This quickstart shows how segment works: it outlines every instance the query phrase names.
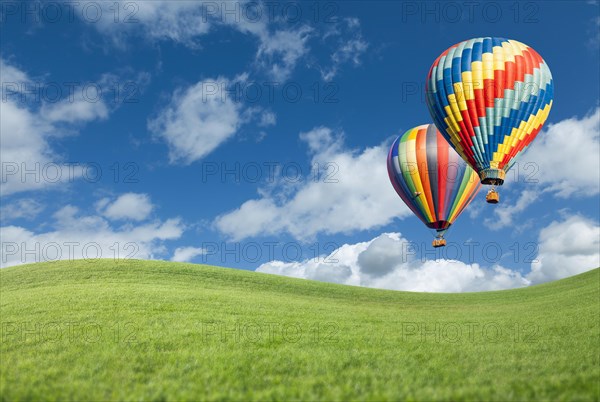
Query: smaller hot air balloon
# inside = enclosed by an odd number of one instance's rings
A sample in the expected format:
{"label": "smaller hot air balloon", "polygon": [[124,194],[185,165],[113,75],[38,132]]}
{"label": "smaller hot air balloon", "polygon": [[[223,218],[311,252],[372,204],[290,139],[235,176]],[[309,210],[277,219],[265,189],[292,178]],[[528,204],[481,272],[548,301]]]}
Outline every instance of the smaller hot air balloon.
{"label": "smaller hot air balloon", "polygon": [[387,163],[388,172],[391,183],[400,197],[419,219],[428,227],[437,231],[437,235],[433,242],[433,247],[441,247],[446,245],[444,234],[475,196],[480,188],[481,184],[477,175],[461,158],[438,131],[434,124],[417,126],[409,130],[395,140],[388,154]]}

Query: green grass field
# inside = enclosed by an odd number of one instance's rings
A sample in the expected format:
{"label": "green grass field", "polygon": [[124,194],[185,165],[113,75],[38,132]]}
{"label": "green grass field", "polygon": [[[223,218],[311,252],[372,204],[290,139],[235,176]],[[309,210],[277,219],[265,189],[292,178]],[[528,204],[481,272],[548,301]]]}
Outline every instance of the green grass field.
{"label": "green grass field", "polygon": [[552,283],[517,290],[459,294],[434,294],[388,291],[321,283],[216,267],[156,261],[99,261],[48,262],[0,270],[0,295],[2,331],[0,381],[2,400],[474,400],[598,400],[600,396],[600,269]]}

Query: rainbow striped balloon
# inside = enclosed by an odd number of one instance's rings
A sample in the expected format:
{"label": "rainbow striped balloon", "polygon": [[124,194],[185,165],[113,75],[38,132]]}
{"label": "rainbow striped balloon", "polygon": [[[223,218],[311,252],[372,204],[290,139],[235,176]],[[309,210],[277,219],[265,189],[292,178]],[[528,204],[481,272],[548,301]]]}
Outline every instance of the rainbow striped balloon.
{"label": "rainbow striped balloon", "polygon": [[454,45],[441,54],[432,65],[427,78],[426,101],[435,124],[443,135],[467,163],[478,172],[483,184],[502,184],[505,176],[517,157],[524,151],[539,132],[548,116],[553,102],[553,81],[548,65],[535,50],[522,43],[502,38],[487,37],[468,40]]}
{"label": "rainbow striped balloon", "polygon": [[387,165],[390,180],[397,193],[412,211],[430,228],[434,229],[443,234],[476,195],[481,186],[476,174],[459,156],[442,136],[433,124],[419,126],[409,130],[395,140],[388,154]]}

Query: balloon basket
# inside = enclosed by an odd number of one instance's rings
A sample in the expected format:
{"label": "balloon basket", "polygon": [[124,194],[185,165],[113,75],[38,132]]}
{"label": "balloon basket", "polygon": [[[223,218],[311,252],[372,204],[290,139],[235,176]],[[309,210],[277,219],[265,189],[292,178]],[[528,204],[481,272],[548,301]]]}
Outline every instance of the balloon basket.
{"label": "balloon basket", "polygon": [[432,246],[435,248],[443,247],[446,246],[446,240],[442,238],[437,238],[432,241]]}
{"label": "balloon basket", "polygon": [[487,193],[486,198],[487,203],[493,204],[497,204],[499,201],[499,193],[494,189],[492,189]]}

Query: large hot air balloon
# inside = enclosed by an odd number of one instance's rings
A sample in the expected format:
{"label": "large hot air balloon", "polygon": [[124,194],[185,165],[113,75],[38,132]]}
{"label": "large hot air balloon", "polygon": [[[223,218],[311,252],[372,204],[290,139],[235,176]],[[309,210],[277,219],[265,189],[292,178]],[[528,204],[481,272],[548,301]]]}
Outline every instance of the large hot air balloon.
{"label": "large hot air balloon", "polygon": [[[507,172],[520,154],[525,150],[541,129],[550,111],[553,101],[553,81],[548,65],[535,50],[520,42],[502,38],[486,37],[468,40],[454,45],[441,54],[432,65],[427,78],[426,101],[435,124],[443,135],[460,155],[478,174],[483,184],[502,185]],[[489,203],[498,203],[499,197],[493,186],[486,198]]]}
{"label": "large hot air balloon", "polygon": [[438,233],[433,243],[434,248],[446,245],[443,236],[445,232],[475,196],[481,186],[476,173],[466,164],[442,136],[433,124],[419,126],[409,130],[395,140],[389,152],[387,162],[388,173],[392,184],[398,194],[411,210],[430,228],[435,229]]}

